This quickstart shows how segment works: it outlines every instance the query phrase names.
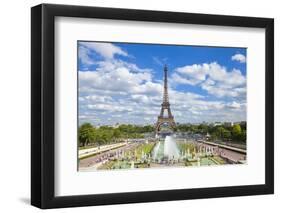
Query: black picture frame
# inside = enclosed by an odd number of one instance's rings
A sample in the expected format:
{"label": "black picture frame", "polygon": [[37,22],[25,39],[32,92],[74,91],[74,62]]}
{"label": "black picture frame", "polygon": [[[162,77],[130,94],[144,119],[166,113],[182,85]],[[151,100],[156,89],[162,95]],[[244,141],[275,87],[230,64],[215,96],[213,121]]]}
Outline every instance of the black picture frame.
{"label": "black picture frame", "polygon": [[[274,20],[270,18],[265,18],[230,16],[186,13],[155,11],[123,9],[119,9],[96,7],[57,5],[49,4],[42,4],[31,8],[31,204],[43,209],[52,208],[114,204],[147,202],[177,200],[187,199],[210,198],[267,194],[274,194]],[[68,17],[93,18],[107,19],[174,23],[191,24],[261,28],[265,29],[266,35],[265,62],[266,107],[265,150],[265,184],[258,185],[231,186],[208,188],[186,189],[121,193],[65,196],[54,196],[55,183],[54,157],[55,143],[55,95],[54,74],[55,70],[54,65],[55,56],[54,52],[55,48],[54,43],[54,25],[55,17]]]}

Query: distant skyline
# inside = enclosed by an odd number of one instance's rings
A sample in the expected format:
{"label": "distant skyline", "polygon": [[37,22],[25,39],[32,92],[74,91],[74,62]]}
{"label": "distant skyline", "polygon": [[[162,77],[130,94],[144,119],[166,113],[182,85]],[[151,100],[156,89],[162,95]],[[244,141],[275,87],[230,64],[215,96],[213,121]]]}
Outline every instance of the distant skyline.
{"label": "distant skyline", "polygon": [[160,112],[163,93],[163,68],[166,63],[168,67],[168,80],[171,109],[177,123],[226,122],[246,121],[246,65],[247,61],[246,48],[224,47],[186,46],[175,45],[143,44],[91,42],[78,41],[78,47],[79,115],[79,123],[89,122],[95,125],[113,125],[117,123],[138,124],[154,124]]}

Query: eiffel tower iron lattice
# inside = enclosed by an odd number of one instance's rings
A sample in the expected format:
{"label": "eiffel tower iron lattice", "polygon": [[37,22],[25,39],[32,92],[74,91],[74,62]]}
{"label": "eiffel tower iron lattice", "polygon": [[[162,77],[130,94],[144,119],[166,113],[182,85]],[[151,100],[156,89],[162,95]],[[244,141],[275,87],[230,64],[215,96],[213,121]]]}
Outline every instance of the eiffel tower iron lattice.
{"label": "eiffel tower iron lattice", "polygon": [[[168,93],[168,82],[167,75],[168,69],[166,65],[165,64],[164,71],[164,84],[163,97],[163,101],[161,105],[161,109],[160,114],[158,117],[157,122],[155,126],[155,130],[156,134],[160,131],[160,126],[164,124],[168,124],[173,130],[176,126],[176,124],[173,116],[171,112],[169,100]],[[168,115],[164,117],[164,113],[166,109]]]}

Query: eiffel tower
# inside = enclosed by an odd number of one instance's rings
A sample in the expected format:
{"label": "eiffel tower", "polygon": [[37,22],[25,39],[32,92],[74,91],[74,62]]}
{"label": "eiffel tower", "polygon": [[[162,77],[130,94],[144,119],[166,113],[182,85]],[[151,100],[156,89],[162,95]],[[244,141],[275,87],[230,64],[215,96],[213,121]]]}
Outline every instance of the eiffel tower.
{"label": "eiffel tower", "polygon": [[[165,64],[164,71],[164,84],[163,97],[163,101],[161,105],[161,109],[160,114],[158,117],[158,118],[157,122],[155,126],[155,130],[156,134],[160,131],[160,126],[164,124],[168,124],[173,130],[176,126],[176,122],[175,124],[174,118],[171,112],[169,100],[168,95],[168,84],[167,75],[168,69],[166,65]],[[165,109],[168,113],[167,117],[166,115],[165,117],[164,114]]]}

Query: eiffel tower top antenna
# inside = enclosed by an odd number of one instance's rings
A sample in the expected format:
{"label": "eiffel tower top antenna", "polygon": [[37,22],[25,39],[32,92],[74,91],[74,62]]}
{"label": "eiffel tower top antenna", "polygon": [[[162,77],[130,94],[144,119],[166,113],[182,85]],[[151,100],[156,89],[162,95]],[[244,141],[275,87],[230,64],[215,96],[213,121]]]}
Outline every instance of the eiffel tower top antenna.
{"label": "eiffel tower top antenna", "polygon": [[166,64],[165,63],[164,70],[164,84],[163,99],[163,103],[167,103],[169,102],[168,93],[168,84],[167,75],[168,69]]}

